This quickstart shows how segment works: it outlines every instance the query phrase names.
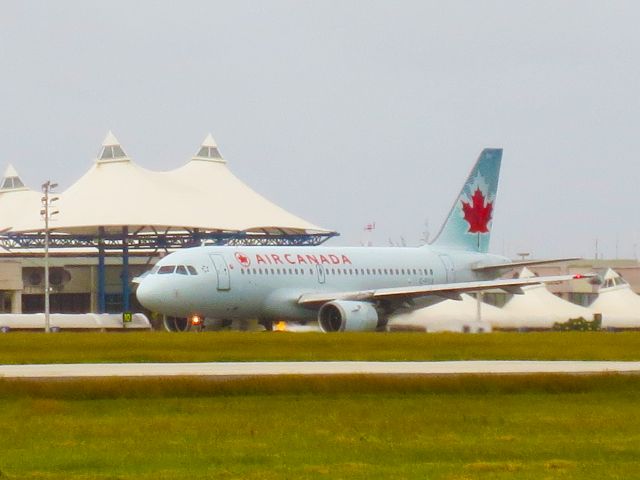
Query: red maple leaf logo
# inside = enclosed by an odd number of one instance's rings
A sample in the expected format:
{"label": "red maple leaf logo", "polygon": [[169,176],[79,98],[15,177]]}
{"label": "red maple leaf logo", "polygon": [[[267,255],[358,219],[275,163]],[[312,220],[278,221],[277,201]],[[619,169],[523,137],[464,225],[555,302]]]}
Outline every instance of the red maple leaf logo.
{"label": "red maple leaf logo", "polygon": [[236,260],[243,266],[247,267],[250,265],[250,261],[249,257],[239,252],[238,251],[235,255]]}
{"label": "red maple leaf logo", "polygon": [[485,202],[485,197],[480,188],[477,188],[471,198],[471,203],[468,203],[462,200],[462,207],[464,215],[464,219],[469,223],[468,233],[489,233],[488,223],[490,222],[492,213],[493,206],[492,202]]}

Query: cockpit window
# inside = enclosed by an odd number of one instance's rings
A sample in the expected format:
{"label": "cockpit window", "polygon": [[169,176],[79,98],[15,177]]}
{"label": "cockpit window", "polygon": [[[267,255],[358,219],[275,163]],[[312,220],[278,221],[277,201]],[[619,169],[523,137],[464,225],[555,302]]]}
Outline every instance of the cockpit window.
{"label": "cockpit window", "polygon": [[188,275],[188,273],[186,267],[182,265],[180,265],[176,267],[176,273],[179,274],[184,275]]}
{"label": "cockpit window", "polygon": [[160,267],[156,265],[157,266],[155,266],[151,269],[150,274],[156,274],[158,271]]}
{"label": "cockpit window", "polygon": [[193,266],[189,265],[188,264],[187,268],[190,274],[193,275],[197,275],[198,273],[196,269]]}
{"label": "cockpit window", "polygon": [[176,269],[175,265],[163,265],[165,266],[161,266],[158,271],[158,274],[169,274],[174,273],[175,267]]}

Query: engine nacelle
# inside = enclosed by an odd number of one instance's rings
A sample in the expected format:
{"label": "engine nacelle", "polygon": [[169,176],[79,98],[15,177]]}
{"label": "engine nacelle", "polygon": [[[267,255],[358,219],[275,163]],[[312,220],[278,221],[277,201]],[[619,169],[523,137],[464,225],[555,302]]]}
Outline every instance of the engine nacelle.
{"label": "engine nacelle", "polygon": [[372,331],[377,328],[379,321],[378,313],[372,303],[353,301],[345,301],[337,300],[325,304],[321,307],[318,313],[318,322],[321,329],[324,332],[359,331]]}

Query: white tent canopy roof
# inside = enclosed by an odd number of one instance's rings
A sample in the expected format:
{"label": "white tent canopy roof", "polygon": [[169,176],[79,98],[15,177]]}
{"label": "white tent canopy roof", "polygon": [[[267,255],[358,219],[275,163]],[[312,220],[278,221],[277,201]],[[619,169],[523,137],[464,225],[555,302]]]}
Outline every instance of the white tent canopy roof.
{"label": "white tent canopy roof", "polygon": [[473,331],[480,329],[486,332],[491,330],[491,324],[505,322],[509,315],[493,305],[482,302],[480,323],[477,318],[477,299],[467,294],[461,294],[461,300],[445,300],[430,306],[418,309],[412,312],[395,315],[390,318],[389,323],[390,330],[399,327],[410,327],[422,329],[429,332],[442,331],[463,331],[466,326]]}
{"label": "white tent canopy roof", "polygon": [[[586,320],[592,320],[593,314],[589,309],[566,301],[558,297],[549,291],[544,284],[537,284],[523,287],[524,294],[513,296],[502,309],[508,316],[506,321],[502,321],[498,324],[493,324],[493,328],[551,328],[554,323],[582,317]],[[530,278],[535,276],[529,269],[523,268],[519,278]]]}
{"label": "white tent canopy roof", "polygon": [[604,276],[605,282],[599,289],[599,295],[589,308],[594,313],[602,313],[602,328],[640,328],[640,296],[634,293],[628,283],[622,279],[620,275],[612,269],[608,269]]}
{"label": "white tent canopy roof", "polygon": [[[208,134],[196,157],[183,166],[168,172],[151,171],[136,164],[128,157],[115,136],[108,132],[95,163],[80,179],[59,195],[55,207],[59,212],[51,223],[52,230],[68,233],[85,234],[96,234],[99,227],[103,227],[110,233],[120,232],[124,225],[135,231],[183,231],[187,230],[301,234],[302,233],[330,233],[292,214],[261,196],[233,175],[220,155],[212,136]],[[10,227],[15,232],[35,232],[44,229],[39,206],[23,205],[16,201],[7,202],[0,192],[0,213],[4,203],[9,203],[20,212],[9,222],[0,216],[0,228]]]}

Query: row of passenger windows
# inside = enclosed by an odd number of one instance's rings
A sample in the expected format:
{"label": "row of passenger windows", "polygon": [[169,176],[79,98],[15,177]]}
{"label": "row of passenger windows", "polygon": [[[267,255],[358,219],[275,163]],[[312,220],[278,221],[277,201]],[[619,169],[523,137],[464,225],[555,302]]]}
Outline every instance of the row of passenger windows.
{"label": "row of passenger windows", "polygon": [[156,266],[151,270],[151,274],[170,274],[175,273],[183,275],[196,275],[198,274],[196,270],[193,266],[189,265],[165,265],[161,266]]}
{"label": "row of passenger windows", "polygon": [[[433,275],[433,270],[425,268],[423,269],[404,269],[360,268],[348,268],[324,268],[325,275],[357,275],[426,275]],[[299,268],[247,268],[241,270],[241,274],[252,275],[269,275],[304,275],[307,269]],[[308,269],[309,274],[314,275],[316,270]]]}

